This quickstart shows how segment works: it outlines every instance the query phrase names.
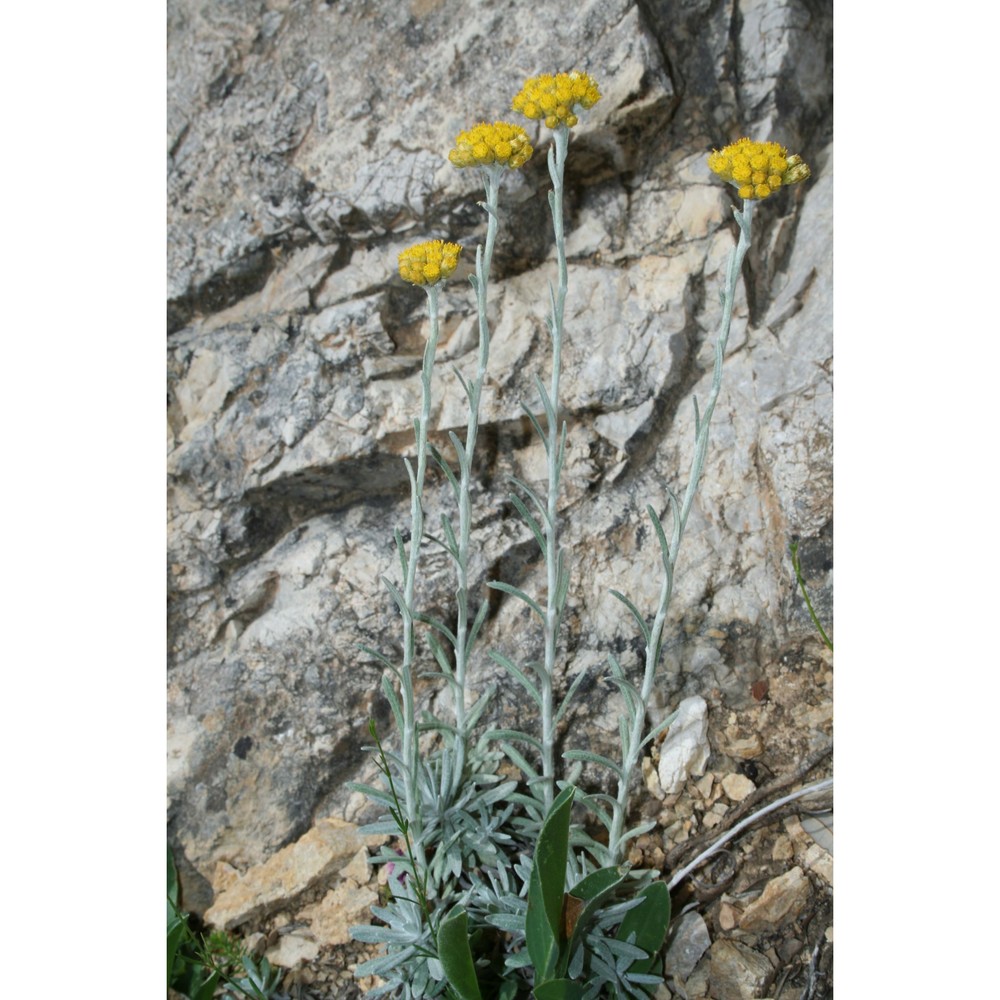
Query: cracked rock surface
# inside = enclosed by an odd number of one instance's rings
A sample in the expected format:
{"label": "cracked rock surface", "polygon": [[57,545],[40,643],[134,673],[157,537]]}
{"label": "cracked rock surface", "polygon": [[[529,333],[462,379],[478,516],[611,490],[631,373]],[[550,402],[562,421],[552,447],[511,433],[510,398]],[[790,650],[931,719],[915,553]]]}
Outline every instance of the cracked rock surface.
{"label": "cracked rock surface", "polygon": [[[652,724],[691,695],[706,698],[713,768],[738,744],[778,774],[830,739],[829,685],[820,692],[821,648],[794,581],[788,544],[798,537],[803,572],[820,620],[832,625],[832,4],[818,1],[578,0],[572,16],[538,25],[537,5],[517,0],[325,0],[168,0],[168,344],[169,828],[189,908],[204,913],[217,894],[217,866],[244,873],[297,841],[326,816],[360,821],[346,784],[364,776],[368,718],[392,741],[379,664],[359,644],[397,656],[402,631],[381,576],[399,574],[391,532],[410,523],[405,456],[412,454],[426,298],[396,276],[397,252],[421,239],[448,238],[466,247],[458,274],[441,290],[442,335],[430,434],[442,451],[466,417],[455,368],[475,369],[475,300],[466,278],[485,230],[478,176],[446,161],[456,133],[478,121],[514,117],[508,103],[527,74],[579,67],[597,78],[604,96],[573,130],[565,183],[569,273],[562,394],[568,437],[561,516],[573,574],[561,645],[563,677],[590,670],[566,744],[608,753],[617,747],[617,702],[603,676],[608,652],[637,672],[642,643],[612,587],[651,614],[657,600],[659,553],[644,507],[668,516],[668,488],[683,492],[694,440],[694,400],[707,397],[723,272],[736,235],[733,192],[709,176],[705,153],[745,134],[778,141],[810,162],[813,178],[759,204],[737,304],[703,480],[682,548]],[[521,407],[537,408],[534,377],[548,381],[547,289],[556,272],[547,201],[546,131],[529,124],[536,155],[501,188],[501,224],[491,280],[491,366],[484,393],[474,499],[472,601],[492,600],[472,686],[500,685],[492,719],[532,724],[521,697],[485,651],[527,656],[538,638],[523,606],[484,587],[495,578],[541,594],[546,577],[533,540],[507,500],[509,474],[535,484],[544,477],[544,457]],[[428,613],[448,617],[454,582],[445,554],[428,545],[417,597]],[[428,475],[427,525],[452,512],[448,483]],[[759,707],[751,687],[772,680],[766,730],[743,723]],[[710,982],[730,983],[727,949],[712,949]],[[751,967],[751,991],[773,981]],[[438,694],[427,681],[418,691],[426,705]]]}

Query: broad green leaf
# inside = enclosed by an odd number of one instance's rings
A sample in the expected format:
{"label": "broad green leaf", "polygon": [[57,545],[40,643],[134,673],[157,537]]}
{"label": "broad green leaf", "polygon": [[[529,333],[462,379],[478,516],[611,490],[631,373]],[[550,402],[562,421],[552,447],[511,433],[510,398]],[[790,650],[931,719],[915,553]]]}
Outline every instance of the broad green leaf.
{"label": "broad green leaf", "polygon": [[456,905],[440,923],[437,934],[438,957],[443,967],[449,983],[461,1000],[482,1000],[469,941],[467,912],[461,907]]}
{"label": "broad green leaf", "polygon": [[530,875],[526,919],[526,935],[528,950],[536,971],[536,982],[545,982],[555,965],[562,940],[562,912],[568,850],[569,825],[575,788],[569,786],[555,799],[538,836]]}
{"label": "broad green leaf", "polygon": [[581,1000],[583,993],[583,985],[567,979],[553,979],[535,987],[533,993],[535,1000]]}
{"label": "broad green leaf", "polygon": [[[571,927],[569,920],[564,928],[569,938],[569,943],[562,956],[564,966],[569,960],[578,945],[596,913],[624,880],[629,870],[629,865],[604,868],[593,872],[574,886],[569,895],[577,901]],[[558,969],[559,973],[565,973],[565,967]],[[567,913],[571,912],[567,906]]]}
{"label": "broad green leaf", "polygon": [[629,971],[640,973],[649,973],[664,943],[671,916],[671,899],[666,883],[662,881],[655,881],[640,892],[637,896],[644,902],[626,913],[616,935],[619,940],[625,941],[634,933],[632,943],[647,953],[647,958],[634,961]]}
{"label": "broad green leaf", "polygon": [[516,1000],[518,989],[518,985],[516,981],[512,980],[504,980],[499,989],[497,996],[497,1000]]}

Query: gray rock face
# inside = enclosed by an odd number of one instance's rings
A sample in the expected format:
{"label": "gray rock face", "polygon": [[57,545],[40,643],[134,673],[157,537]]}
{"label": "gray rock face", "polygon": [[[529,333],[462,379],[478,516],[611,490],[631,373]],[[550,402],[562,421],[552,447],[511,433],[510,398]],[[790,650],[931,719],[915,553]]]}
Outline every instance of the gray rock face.
{"label": "gray rock face", "polygon": [[[565,676],[591,669],[567,743],[606,752],[617,743],[615,698],[601,676],[608,651],[638,670],[635,625],[607,591],[619,588],[651,615],[657,597],[659,556],[644,505],[668,517],[667,487],[683,491],[694,439],[692,398],[707,396],[723,269],[735,239],[734,192],[709,176],[705,153],[742,135],[777,140],[809,161],[814,177],[758,206],[703,482],[682,549],[657,708],[663,715],[687,694],[738,708],[775,658],[815,640],[787,556],[794,535],[819,616],[829,622],[832,596],[832,176],[831,4],[818,1],[578,0],[569,15],[539,20],[537,3],[464,0],[231,0],[221,3],[169,0],[168,470],[169,474],[169,821],[172,840],[184,856],[191,908],[211,900],[204,883],[220,860],[240,868],[262,861],[348,802],[347,782],[363,775],[369,716],[390,733],[379,665],[359,644],[396,656],[402,633],[381,577],[398,575],[391,530],[408,525],[408,483],[401,456],[412,453],[426,298],[396,276],[396,254],[414,241],[446,237],[467,247],[459,273],[441,292],[443,363],[436,368],[432,437],[446,451],[448,430],[465,427],[465,401],[451,365],[471,374],[475,366],[475,302],[466,275],[485,229],[478,175],[446,161],[456,133],[482,120],[515,119],[508,103],[528,74],[580,68],[595,76],[604,96],[573,131],[567,170],[566,221],[570,259],[562,401],[569,434],[561,518],[574,572],[562,644]],[[511,516],[506,476],[541,481],[545,461],[521,408],[538,409],[533,377],[548,379],[547,286],[554,277],[545,130],[525,122],[537,141],[534,159],[505,182],[491,291],[492,354],[483,403],[474,518],[475,602],[492,601],[473,685],[500,684],[493,715],[525,714],[523,700],[485,655],[488,648],[524,655],[537,637],[522,605],[484,587],[495,578],[541,594],[545,572],[527,528]],[[454,580],[444,552],[427,546],[418,597],[427,611],[448,617]],[[443,478],[430,474],[425,505],[429,528],[453,508]]]}

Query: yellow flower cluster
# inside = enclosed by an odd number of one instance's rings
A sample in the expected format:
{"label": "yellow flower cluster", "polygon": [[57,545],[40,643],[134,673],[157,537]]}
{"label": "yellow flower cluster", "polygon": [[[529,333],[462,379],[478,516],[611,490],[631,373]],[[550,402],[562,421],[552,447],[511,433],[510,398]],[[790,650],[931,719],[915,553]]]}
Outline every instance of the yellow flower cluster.
{"label": "yellow flower cluster", "polygon": [[458,168],[496,163],[515,169],[524,165],[532,154],[533,148],[524,129],[508,122],[498,121],[492,124],[480,123],[471,129],[462,132],[456,137],[455,146],[449,153],[449,160]]}
{"label": "yellow flower cluster", "polygon": [[512,100],[512,108],[530,119],[544,119],[545,125],[553,129],[562,124],[571,127],[577,124],[579,118],[573,113],[574,105],[588,110],[602,98],[595,81],[587,74],[575,71],[555,75],[545,74],[527,79],[521,90]]}
{"label": "yellow flower cluster", "polygon": [[736,142],[710,154],[708,158],[709,168],[723,179],[736,185],[742,199],[764,199],[779,188],[805,180],[810,176],[810,169],[798,155],[789,157],[786,149],[775,142],[755,142],[747,138],[742,138]]}
{"label": "yellow flower cluster", "polygon": [[459,254],[462,248],[458,244],[434,240],[415,245],[401,252],[398,258],[399,274],[405,281],[418,285],[432,285],[452,274],[457,266]]}

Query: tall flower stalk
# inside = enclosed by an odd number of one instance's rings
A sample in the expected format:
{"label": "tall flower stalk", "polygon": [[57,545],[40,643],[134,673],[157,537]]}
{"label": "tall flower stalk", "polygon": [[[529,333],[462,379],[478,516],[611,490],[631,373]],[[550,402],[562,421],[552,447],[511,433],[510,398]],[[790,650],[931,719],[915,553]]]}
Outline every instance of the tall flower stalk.
{"label": "tall flower stalk", "polygon": [[563,219],[563,189],[570,130],[578,122],[575,107],[591,108],[601,97],[597,84],[585,73],[575,72],[529,78],[512,102],[512,107],[530,119],[541,120],[554,132],[547,159],[552,186],[548,199],[552,220],[557,263],[557,288],[550,291],[550,313],[548,324],[552,346],[550,383],[548,392],[539,378],[536,383],[546,420],[544,431],[533,414],[528,414],[545,447],[547,462],[547,489],[544,505],[531,491],[527,491],[543,519],[542,529],[523,507],[518,508],[538,539],[546,561],[546,598],[544,610],[533,602],[529,603],[542,618],[544,649],[542,665],[535,670],[541,721],[540,741],[542,802],[547,812],[553,804],[556,780],[555,751],[556,726],[560,716],[554,706],[554,685],[560,627],[569,583],[569,570],[559,540],[558,505],[561,473],[565,457],[566,424],[561,421],[559,394],[565,299],[569,288]]}
{"label": "tall flower stalk", "polygon": [[569,574],[559,542],[558,504],[561,473],[565,455],[565,422],[560,426],[559,395],[564,309],[568,285],[568,278],[563,221],[563,186],[570,127],[561,124],[555,129],[548,157],[548,166],[553,185],[549,200],[553,224],[559,283],[551,304],[550,332],[552,345],[552,367],[548,399],[539,383],[542,402],[547,417],[546,444],[548,472],[546,517],[545,521],[547,589],[544,628],[544,658],[541,688],[542,704],[542,753],[544,805],[547,811],[551,806],[554,796],[555,772],[554,750],[555,728],[553,689],[559,633]]}
{"label": "tall flower stalk", "polygon": [[422,868],[427,863],[421,836],[422,827],[418,779],[418,740],[414,688],[415,640],[414,626],[416,615],[414,598],[420,547],[424,534],[422,499],[428,452],[428,431],[432,398],[432,375],[440,328],[438,314],[439,282],[455,271],[461,247],[453,243],[430,241],[407,249],[399,255],[399,271],[404,280],[424,287],[428,299],[430,331],[424,352],[421,373],[421,413],[414,423],[416,442],[416,470],[408,458],[404,459],[410,483],[411,503],[410,545],[408,552],[399,530],[394,534],[403,574],[403,589],[401,593],[389,580],[385,581],[399,608],[403,624],[403,661],[397,673],[400,686],[400,698],[397,706],[393,692],[389,689],[401,736],[403,793],[406,818],[411,836],[415,863]]}
{"label": "tall flower stalk", "polygon": [[674,572],[683,534],[698,489],[709,442],[710,423],[721,388],[724,357],[730,331],[736,291],[744,259],[750,244],[754,203],[770,195],[779,188],[808,178],[810,168],[797,156],[789,157],[784,149],[775,143],[758,143],[743,139],[709,156],[710,170],[738,187],[744,210],[733,209],[740,232],[736,247],[730,252],[723,291],[721,324],[716,341],[712,382],[705,411],[701,414],[695,399],[695,446],[686,489],[681,503],[671,490],[669,496],[673,528],[669,540],[658,515],[651,506],[646,508],[660,544],[663,573],[658,605],[651,625],[647,625],[637,608],[622,594],[613,592],[629,609],[640,626],[645,642],[646,652],[642,686],[636,689],[615,659],[611,656],[612,678],[625,698],[626,714],[621,721],[622,763],[613,769],[618,776],[618,791],[612,806],[612,821],[609,831],[608,864],[620,864],[627,841],[646,828],[640,827],[623,834],[628,811],[630,785],[645,745],[669,724],[669,719],[644,737],[645,719],[660,660],[664,625],[673,590]]}
{"label": "tall flower stalk", "polygon": [[456,599],[457,611],[454,648],[453,691],[455,730],[455,762],[451,774],[451,795],[457,794],[463,780],[468,740],[467,699],[467,682],[470,653],[488,605],[484,600],[475,621],[470,625],[469,577],[472,521],[471,492],[472,469],[478,436],[480,403],[489,360],[490,335],[487,311],[489,277],[496,238],[499,230],[498,197],[505,170],[521,168],[534,151],[523,128],[505,122],[482,123],[456,137],[456,144],[449,154],[450,161],[459,168],[477,166],[481,172],[486,200],[480,204],[487,214],[486,244],[477,247],[476,274],[469,277],[476,293],[479,339],[476,375],[471,384],[455,369],[468,399],[468,417],[464,445],[455,434],[451,435],[459,466],[458,482],[442,462],[455,490],[458,504],[459,528],[456,539],[446,518],[442,522],[450,552],[456,567]]}

